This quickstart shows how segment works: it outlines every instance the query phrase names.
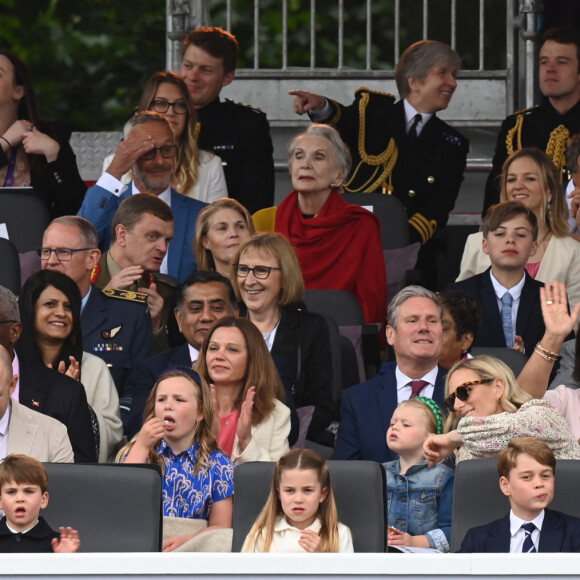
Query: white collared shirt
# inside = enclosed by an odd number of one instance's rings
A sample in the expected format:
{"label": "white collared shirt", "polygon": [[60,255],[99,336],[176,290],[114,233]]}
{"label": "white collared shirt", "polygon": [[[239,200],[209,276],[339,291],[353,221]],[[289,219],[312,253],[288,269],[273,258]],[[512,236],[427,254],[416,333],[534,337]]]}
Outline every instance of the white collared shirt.
{"label": "white collared shirt", "polygon": [[188,343],[188,346],[190,358],[192,365],[193,366],[197,361],[199,357],[199,351],[194,347],[192,345]]}
{"label": "white collared shirt", "polygon": [[406,123],[405,124],[406,133],[408,134],[414,122],[416,114],[421,114],[421,119],[417,125],[416,130],[417,136],[420,135],[424,127],[433,115],[432,113],[419,113],[405,98],[403,101],[404,106]]}
{"label": "white collared shirt", "polygon": [[580,233],[576,219],[571,213],[572,199],[567,196],[575,189],[575,185],[573,179],[570,179],[566,188],[565,197],[566,195],[566,200],[569,212],[568,222],[570,230],[570,234],[576,234]]}
{"label": "white collared shirt", "polygon": [[11,406],[9,403],[3,417],[0,420],[0,462],[5,458],[8,453],[8,443],[9,427],[11,412]]}
{"label": "white collared shirt", "polygon": [[516,285],[509,289],[508,289],[501,285],[493,275],[490,269],[490,275],[497,301],[499,311],[501,316],[502,306],[501,298],[506,292],[510,293],[513,299],[511,313],[512,311],[512,326],[515,336],[516,330],[516,324],[521,294],[525,281],[525,271],[522,275],[522,279]]}
{"label": "white collared shirt", "polygon": [[520,518],[513,513],[513,510],[510,510],[510,553],[521,553],[526,534],[522,527],[523,524],[528,523],[532,523],[537,527],[532,533],[532,541],[537,551],[539,551],[539,538],[545,514],[544,510],[534,519],[529,522]]}
{"label": "white collared shirt", "polygon": [[437,365],[427,373],[419,379],[412,379],[404,374],[397,365],[395,371],[397,386],[397,400],[398,404],[410,398],[412,391],[412,387],[408,384],[414,380],[423,380],[428,383],[420,393],[420,396],[431,398],[433,397],[435,383],[437,378],[438,370]]}

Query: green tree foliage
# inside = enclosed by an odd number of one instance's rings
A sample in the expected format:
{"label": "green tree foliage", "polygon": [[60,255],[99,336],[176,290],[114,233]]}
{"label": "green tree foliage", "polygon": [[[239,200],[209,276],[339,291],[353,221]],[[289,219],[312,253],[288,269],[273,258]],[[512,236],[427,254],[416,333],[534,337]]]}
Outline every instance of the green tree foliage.
{"label": "green tree foliage", "polygon": [[12,50],[28,64],[34,82],[40,114],[43,118],[68,122],[74,130],[85,131],[118,130],[136,106],[145,81],[154,71],[165,69],[165,2],[156,0],[0,0],[0,43],[2,48]]}

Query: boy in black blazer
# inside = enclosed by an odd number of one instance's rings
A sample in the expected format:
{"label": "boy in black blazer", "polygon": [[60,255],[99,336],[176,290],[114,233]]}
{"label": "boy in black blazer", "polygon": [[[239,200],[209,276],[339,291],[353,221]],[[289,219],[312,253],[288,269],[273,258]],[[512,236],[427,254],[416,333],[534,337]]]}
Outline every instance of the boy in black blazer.
{"label": "boy in black blazer", "polygon": [[511,506],[510,513],[501,519],[469,530],[462,543],[460,552],[511,552],[515,553],[530,552],[580,552],[580,519],[547,508],[554,496],[555,468],[556,461],[553,453],[543,441],[534,437],[514,438],[499,454],[498,459],[499,484],[502,491],[509,499]]}

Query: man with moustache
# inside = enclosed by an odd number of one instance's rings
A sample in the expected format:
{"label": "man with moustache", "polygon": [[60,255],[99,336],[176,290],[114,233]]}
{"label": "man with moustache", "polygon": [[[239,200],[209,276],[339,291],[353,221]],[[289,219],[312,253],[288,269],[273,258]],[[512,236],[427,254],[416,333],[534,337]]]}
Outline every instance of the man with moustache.
{"label": "man with moustache", "polygon": [[[87,219],[95,225],[99,238],[99,247],[103,252],[108,249],[111,241],[113,217],[122,201],[133,195],[146,192],[156,196],[167,204],[173,213],[175,218],[173,241],[159,269],[162,274],[168,274],[180,281],[196,270],[196,262],[192,247],[195,236],[195,225],[198,213],[207,204],[180,194],[171,187],[177,164],[177,148],[172,130],[166,119],[158,113],[149,112],[135,114],[126,124],[123,131],[124,137],[110,165],[95,185],[88,190],[78,215]],[[120,181],[122,176],[131,169],[135,179],[126,186]]]}
{"label": "man with moustache", "polygon": [[442,332],[441,311],[435,294],[420,286],[409,286],[397,293],[388,306],[386,335],[388,343],[395,349],[396,362],[384,363],[376,377],[364,383],[349,388],[343,393],[340,412],[340,425],[335,446],[334,459],[347,460],[357,459],[377,461],[382,463],[396,459],[396,455],[387,447],[386,434],[392,415],[398,404],[415,396],[430,397],[443,408],[445,395],[444,386],[445,371],[437,365],[442,345]]}

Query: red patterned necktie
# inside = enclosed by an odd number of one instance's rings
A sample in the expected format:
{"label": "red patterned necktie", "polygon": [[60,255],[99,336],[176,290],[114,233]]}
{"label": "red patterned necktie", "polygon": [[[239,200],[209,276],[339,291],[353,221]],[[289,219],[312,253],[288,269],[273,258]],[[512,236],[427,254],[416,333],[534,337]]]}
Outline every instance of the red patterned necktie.
{"label": "red patterned necktie", "polygon": [[411,391],[410,399],[417,397],[423,389],[423,388],[429,384],[427,381],[421,380],[414,380],[409,383],[412,388],[412,393]]}

